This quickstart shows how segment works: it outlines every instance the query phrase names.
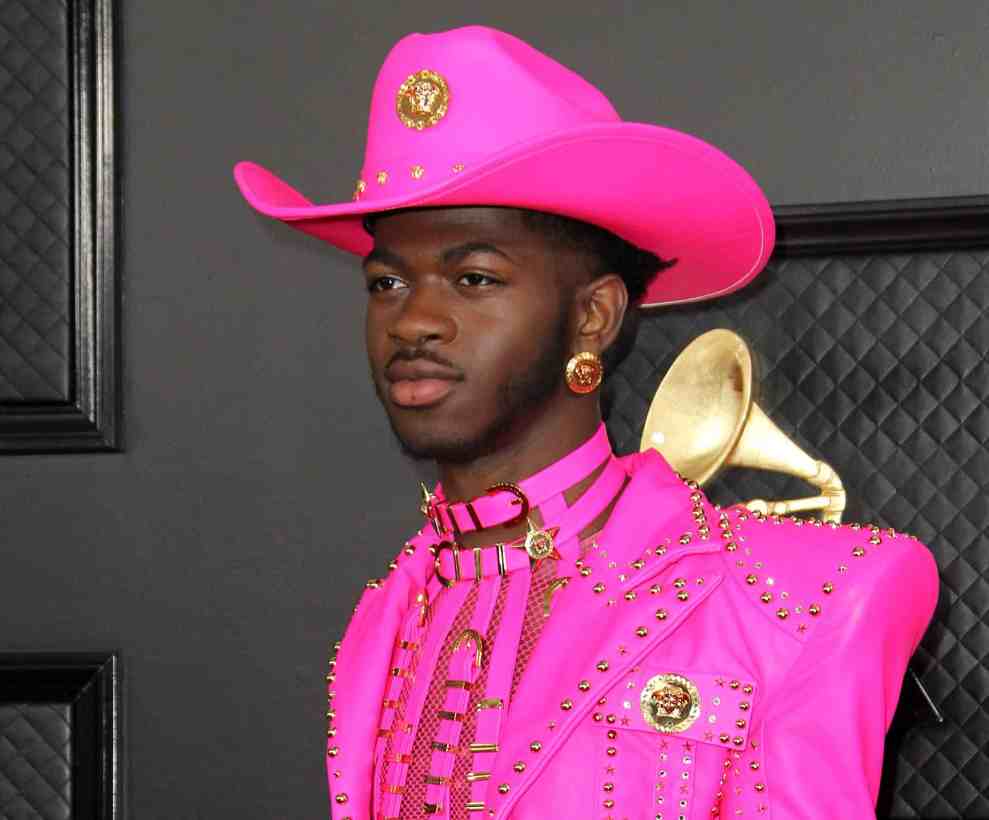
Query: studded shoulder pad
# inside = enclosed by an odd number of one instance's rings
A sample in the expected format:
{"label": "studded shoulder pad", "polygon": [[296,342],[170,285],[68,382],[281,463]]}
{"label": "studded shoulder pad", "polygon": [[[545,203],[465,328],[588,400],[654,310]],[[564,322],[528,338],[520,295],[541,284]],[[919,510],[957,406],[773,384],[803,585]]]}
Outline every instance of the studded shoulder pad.
{"label": "studded shoulder pad", "polygon": [[795,517],[768,516],[750,511],[740,505],[719,512],[718,524],[730,573],[746,590],[754,605],[785,630],[806,641],[817,624],[830,619],[840,609],[849,589],[872,584],[884,571],[882,564],[892,561],[904,548],[927,549],[912,537],[870,524],[839,524]]}

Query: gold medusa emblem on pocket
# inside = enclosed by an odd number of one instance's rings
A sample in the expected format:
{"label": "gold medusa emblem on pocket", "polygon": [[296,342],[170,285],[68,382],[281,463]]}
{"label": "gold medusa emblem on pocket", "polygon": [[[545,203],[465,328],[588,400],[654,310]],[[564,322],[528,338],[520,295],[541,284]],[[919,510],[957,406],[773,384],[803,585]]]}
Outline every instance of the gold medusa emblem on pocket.
{"label": "gold medusa emblem on pocket", "polygon": [[697,686],[687,678],[677,674],[667,673],[651,677],[645,685],[640,696],[640,706],[643,717],[647,724],[661,732],[668,733],[681,732],[693,724],[700,714],[700,696]]}

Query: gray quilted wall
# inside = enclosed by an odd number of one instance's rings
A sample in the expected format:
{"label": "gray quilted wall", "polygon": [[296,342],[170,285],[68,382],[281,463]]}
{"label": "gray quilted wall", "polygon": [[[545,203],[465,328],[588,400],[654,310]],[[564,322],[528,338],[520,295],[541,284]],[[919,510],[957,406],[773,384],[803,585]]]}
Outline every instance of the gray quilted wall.
{"label": "gray quilted wall", "polygon": [[69,400],[71,388],[72,176],[71,161],[69,23],[64,2],[24,2],[1,0],[0,5],[0,405]]}
{"label": "gray quilted wall", "polygon": [[0,703],[0,817],[4,820],[69,820],[72,816],[71,704],[66,703]]}
{"label": "gray quilted wall", "polygon": [[[714,327],[732,327],[751,343],[760,363],[761,405],[788,435],[839,471],[850,497],[845,521],[871,521],[915,534],[932,548],[941,571],[942,590],[938,613],[912,664],[946,720],[942,725],[913,725],[886,759],[892,794],[885,794],[880,809],[894,818],[989,818],[989,579],[989,502],[989,251],[976,249],[906,254],[789,257],[774,260],[760,284],[714,304],[672,308],[651,313],[643,320],[635,349],[608,382],[609,428],[616,446],[624,452],[636,449],[651,396],[676,354],[694,337]],[[788,498],[812,493],[800,480],[736,469],[721,476],[708,488],[716,499],[726,503],[753,497]]]}
{"label": "gray quilted wall", "polygon": [[[157,2],[116,2],[116,166],[120,181],[120,453],[0,456],[0,651],[119,649],[125,673],[120,815],[148,819],[326,817],[323,741],[325,647],[341,633],[361,584],[385,565],[417,519],[417,471],[398,454],[369,384],[360,341],[364,297],[351,260],[248,211],[229,178],[235,160],[259,160],[322,201],[349,196],[361,157],[368,93],[383,56],[400,35],[483,21],[519,35],[598,83],[626,118],[685,129],[719,145],[751,171],[775,204],[966,196],[989,192],[984,133],[989,4],[895,0],[775,3],[769,15],[727,0],[614,5],[518,0],[493,3],[282,0],[258,15],[244,2]],[[914,663],[947,718],[942,728],[916,727],[893,760],[899,788],[888,804],[896,817],[989,818],[986,721],[984,527],[977,504],[985,482],[985,311],[977,281],[962,275],[983,256],[931,256],[882,259],[859,284],[852,275],[869,259],[777,261],[759,289],[713,308],[665,311],[646,322],[638,350],[610,385],[618,398],[611,431],[626,449],[634,445],[647,398],[675,351],[708,325],[739,326],[764,359],[764,405],[783,427],[838,465],[852,493],[851,514],[914,530],[935,549],[946,580],[939,620]],[[0,422],[35,405],[53,413],[83,394],[72,267],[79,249],[57,239],[72,232],[75,198],[60,121],[80,114],[67,62],[79,40],[65,36],[67,17],[94,4],[64,0],[0,0]],[[0,737],[0,770],[25,772],[28,734],[21,726],[15,740]],[[737,474],[713,488],[721,499],[766,492],[761,476]],[[10,794],[43,794],[10,777],[0,783],[0,804],[14,814]],[[973,309],[979,314],[956,341],[939,326],[960,329]],[[969,301],[949,302],[955,282]],[[899,280],[881,266],[906,267]]]}

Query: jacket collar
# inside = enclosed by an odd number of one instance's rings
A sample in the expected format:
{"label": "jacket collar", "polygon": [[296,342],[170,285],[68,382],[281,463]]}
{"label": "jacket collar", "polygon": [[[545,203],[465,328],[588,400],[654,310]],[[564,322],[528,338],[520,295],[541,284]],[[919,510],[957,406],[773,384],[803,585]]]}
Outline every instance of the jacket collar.
{"label": "jacket collar", "polygon": [[[720,562],[700,577],[678,578],[673,565],[689,556],[716,553],[722,546],[711,532],[716,514],[695,488],[684,483],[656,452],[625,459],[632,477],[590,554],[575,569],[560,571],[571,576],[565,592],[552,601],[553,610],[510,708],[487,805],[503,818],[581,720],[599,705],[601,697],[683,623],[689,615],[721,582]],[[509,784],[508,794],[500,794],[496,784]],[[526,681],[540,681],[541,685],[526,685]]]}

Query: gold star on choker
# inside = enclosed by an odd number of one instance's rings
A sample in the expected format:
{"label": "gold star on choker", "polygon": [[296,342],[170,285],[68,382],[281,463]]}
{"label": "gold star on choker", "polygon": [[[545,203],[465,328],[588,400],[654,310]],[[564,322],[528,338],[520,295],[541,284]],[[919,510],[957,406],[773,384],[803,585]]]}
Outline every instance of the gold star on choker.
{"label": "gold star on choker", "polygon": [[562,557],[555,545],[554,538],[559,531],[558,526],[545,529],[536,528],[531,519],[527,519],[529,529],[525,536],[524,548],[532,561],[534,566],[544,559],[562,560]]}

